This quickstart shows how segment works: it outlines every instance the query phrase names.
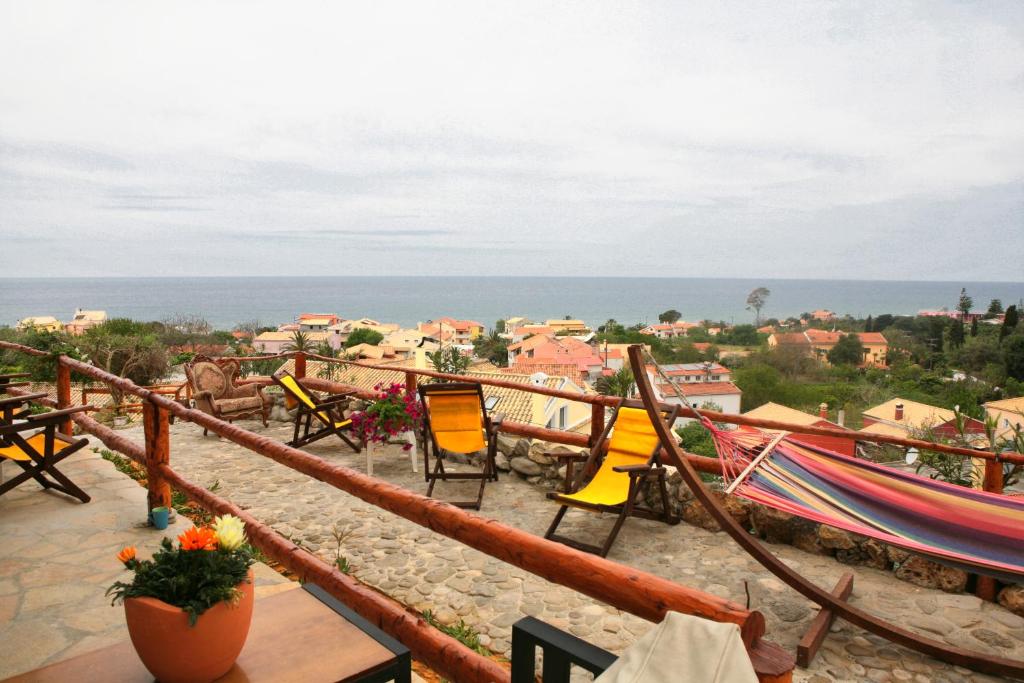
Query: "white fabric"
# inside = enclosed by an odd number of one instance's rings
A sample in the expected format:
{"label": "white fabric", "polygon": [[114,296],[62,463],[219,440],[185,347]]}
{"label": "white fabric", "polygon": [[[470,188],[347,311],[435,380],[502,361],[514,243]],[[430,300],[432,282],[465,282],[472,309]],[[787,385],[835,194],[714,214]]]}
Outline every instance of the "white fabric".
{"label": "white fabric", "polygon": [[721,623],[670,611],[661,623],[630,646],[616,662],[597,678],[594,683],[756,683],[757,678],[741,638],[739,627],[735,624]]}

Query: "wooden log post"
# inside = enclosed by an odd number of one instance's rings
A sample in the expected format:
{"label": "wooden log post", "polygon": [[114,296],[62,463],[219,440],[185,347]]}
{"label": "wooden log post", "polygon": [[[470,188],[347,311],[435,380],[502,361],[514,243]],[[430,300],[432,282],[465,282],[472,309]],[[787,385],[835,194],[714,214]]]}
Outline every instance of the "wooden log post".
{"label": "wooden log post", "polygon": [[145,441],[145,465],[147,473],[148,503],[147,516],[149,511],[157,507],[171,507],[171,488],[162,474],[161,465],[169,464],[169,413],[164,409],[155,405],[147,399],[143,404],[143,418]]}
{"label": "wooden log post", "polygon": [[[71,377],[70,368],[61,362],[59,358],[57,359],[56,378],[57,408],[62,409],[70,407],[71,401]],[[65,435],[71,436],[73,432],[73,423],[69,417],[60,424],[60,432]]]}
{"label": "wooden log post", "polygon": [[417,391],[417,375],[413,372],[405,372],[405,391],[407,395],[415,395]]}
{"label": "wooden log post", "polygon": [[[990,493],[1003,494],[1003,466],[1001,462],[987,459],[984,463],[983,490]],[[994,602],[997,598],[999,587],[995,578],[988,576],[979,575],[976,582],[975,593],[981,599]]]}
{"label": "wooden log post", "polygon": [[300,379],[306,377],[306,354],[301,351],[297,351],[294,357],[295,377]]}

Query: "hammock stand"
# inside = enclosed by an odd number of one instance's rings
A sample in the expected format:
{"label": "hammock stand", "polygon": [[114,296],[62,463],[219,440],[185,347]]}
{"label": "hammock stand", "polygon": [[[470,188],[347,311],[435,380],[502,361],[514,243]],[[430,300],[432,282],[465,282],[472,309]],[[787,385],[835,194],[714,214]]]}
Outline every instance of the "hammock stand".
{"label": "hammock stand", "polygon": [[871,633],[939,660],[992,675],[1024,679],[1024,662],[969,650],[925,637],[891,623],[850,604],[847,600],[852,590],[852,574],[845,574],[831,592],[824,590],[801,575],[772,554],[728,513],[721,502],[705,487],[697,472],[687,460],[671,432],[671,426],[659,419],[659,405],[645,369],[642,345],[630,345],[628,354],[638,392],[665,450],[668,462],[675,466],[694,495],[725,532],[745,551],[782,581],[821,608],[798,647],[798,664],[807,666],[822,643],[834,618],[839,617]]}

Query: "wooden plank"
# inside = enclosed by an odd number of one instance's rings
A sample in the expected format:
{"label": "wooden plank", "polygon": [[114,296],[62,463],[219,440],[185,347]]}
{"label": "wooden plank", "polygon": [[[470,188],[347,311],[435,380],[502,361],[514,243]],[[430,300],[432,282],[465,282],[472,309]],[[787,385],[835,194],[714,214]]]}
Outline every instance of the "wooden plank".
{"label": "wooden plank", "polygon": [[[826,636],[836,616],[832,610],[826,607],[822,607],[811,623],[797,647],[797,664],[803,668],[809,667]],[[847,600],[852,593],[854,578],[853,573],[844,573],[831,593],[841,600]]]}
{"label": "wooden plank", "polygon": [[[71,403],[71,389],[70,368],[58,361],[56,377],[57,405],[58,409],[69,408]],[[60,427],[60,432],[65,435],[71,436],[73,431],[73,425],[71,419],[63,421]]]}

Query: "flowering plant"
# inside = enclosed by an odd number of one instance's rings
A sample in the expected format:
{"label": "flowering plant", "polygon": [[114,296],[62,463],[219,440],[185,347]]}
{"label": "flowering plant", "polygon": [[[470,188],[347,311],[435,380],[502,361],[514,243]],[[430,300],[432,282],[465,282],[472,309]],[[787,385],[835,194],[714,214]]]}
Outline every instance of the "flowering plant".
{"label": "flowering plant", "polygon": [[126,568],[135,572],[132,582],[115,582],[107,591],[115,603],[126,598],[151,597],[180,608],[189,615],[189,624],[194,625],[199,616],[208,609],[221,601],[236,602],[241,596],[237,586],[247,579],[249,567],[255,562],[251,548],[245,543],[244,522],[230,514],[215,518],[213,527],[193,527],[178,536],[178,548],[174,547],[170,538],[164,538],[159,549],[150,560],[137,560],[135,547],[131,546],[122,549],[117,556]]}
{"label": "flowering plant", "polygon": [[[386,443],[390,438],[396,436],[400,433],[413,430],[418,426],[423,414],[421,405],[414,394],[404,392],[404,386],[395,382],[389,385],[380,382],[373,388],[380,395],[362,412],[352,414],[353,430],[368,442]],[[403,450],[412,449],[412,444],[403,444]]]}

